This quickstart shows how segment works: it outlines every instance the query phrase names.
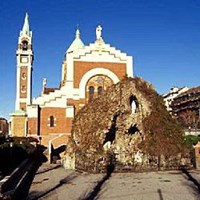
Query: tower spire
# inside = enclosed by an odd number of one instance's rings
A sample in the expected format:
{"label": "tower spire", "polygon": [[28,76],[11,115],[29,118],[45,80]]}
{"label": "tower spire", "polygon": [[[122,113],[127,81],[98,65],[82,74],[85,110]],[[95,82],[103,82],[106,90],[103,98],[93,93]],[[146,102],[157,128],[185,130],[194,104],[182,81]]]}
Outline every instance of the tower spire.
{"label": "tower spire", "polygon": [[28,18],[28,14],[26,11],[26,13],[23,26],[22,31],[22,33],[30,36],[31,31],[30,33],[30,31]]}
{"label": "tower spire", "polygon": [[67,52],[72,52],[72,51],[80,49],[84,47],[84,43],[82,41],[80,36],[80,32],[78,28],[77,29],[75,35],[75,39],[74,40],[68,49]]}

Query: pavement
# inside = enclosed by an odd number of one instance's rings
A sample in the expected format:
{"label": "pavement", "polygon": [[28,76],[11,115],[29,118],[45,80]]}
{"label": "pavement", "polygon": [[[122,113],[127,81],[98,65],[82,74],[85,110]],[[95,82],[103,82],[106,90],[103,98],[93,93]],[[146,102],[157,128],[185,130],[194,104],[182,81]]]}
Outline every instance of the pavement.
{"label": "pavement", "polygon": [[31,185],[29,192],[28,200],[44,199],[47,200],[90,200],[94,199],[105,200],[200,200],[200,171],[194,170],[186,171],[164,171],[154,172],[132,173],[112,173],[111,175],[82,173],[71,170],[67,170],[58,165],[43,164],[38,170]]}

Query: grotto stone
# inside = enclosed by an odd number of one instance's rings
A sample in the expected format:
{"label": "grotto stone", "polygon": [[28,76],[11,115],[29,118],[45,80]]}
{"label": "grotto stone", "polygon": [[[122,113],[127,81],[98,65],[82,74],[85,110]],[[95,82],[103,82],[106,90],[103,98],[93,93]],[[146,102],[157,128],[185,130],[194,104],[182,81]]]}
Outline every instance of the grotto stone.
{"label": "grotto stone", "polygon": [[[87,103],[76,115],[73,121],[72,136],[66,152],[65,168],[75,168],[81,170],[92,172],[101,172],[105,171],[107,166],[114,163],[116,171],[131,170],[139,170],[156,169],[161,163],[160,156],[153,156],[144,151],[142,145],[144,140],[149,137],[148,132],[144,127],[144,120],[158,107],[156,107],[160,102],[155,102],[158,95],[151,84],[140,78],[125,78],[125,79],[116,84],[113,85],[105,91],[98,97]],[[163,158],[163,163],[167,162]],[[164,104],[163,105],[162,109],[165,109]]]}

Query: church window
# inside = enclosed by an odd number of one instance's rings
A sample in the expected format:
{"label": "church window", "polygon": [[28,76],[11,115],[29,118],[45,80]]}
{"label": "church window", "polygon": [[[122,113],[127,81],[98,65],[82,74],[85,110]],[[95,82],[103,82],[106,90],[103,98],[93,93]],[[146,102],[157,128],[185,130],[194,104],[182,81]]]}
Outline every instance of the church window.
{"label": "church window", "polygon": [[113,84],[113,82],[110,78],[105,75],[98,74],[94,76],[89,79],[87,83],[85,89],[87,90],[85,91],[86,97],[86,101],[91,100],[92,98],[92,97],[100,95],[111,85]]}
{"label": "church window", "polygon": [[91,86],[89,88],[89,98],[92,98],[94,95],[94,88],[95,87]]}
{"label": "church window", "polygon": [[52,115],[51,117],[50,115],[49,122],[50,127],[54,127],[55,125],[55,119]]}
{"label": "church window", "polygon": [[103,91],[103,87],[101,86],[99,86],[98,89],[98,95],[101,95]]}

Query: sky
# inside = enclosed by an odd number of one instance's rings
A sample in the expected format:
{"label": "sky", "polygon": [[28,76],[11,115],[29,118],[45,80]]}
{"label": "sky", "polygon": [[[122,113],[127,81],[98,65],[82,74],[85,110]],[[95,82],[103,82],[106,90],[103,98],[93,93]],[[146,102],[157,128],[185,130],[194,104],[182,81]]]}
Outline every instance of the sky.
{"label": "sky", "polygon": [[26,11],[28,12],[30,28],[33,32],[33,47],[34,51],[33,78],[33,97],[39,96],[42,88],[42,79],[47,77],[47,87],[58,87],[61,79],[61,66],[64,59],[64,54],[74,39],[77,26],[79,27],[81,34],[81,38],[85,45],[95,42],[95,28],[100,24],[103,28],[102,36],[105,42],[118,49],[126,53],[134,58],[134,76],[138,76],[153,84],[158,93],[161,94],[168,92],[174,86],[181,87],[185,86],[192,87],[200,86],[200,0],[93,0],[13,0],[0,0],[0,97],[0,116],[9,119],[9,113],[15,111],[16,79],[16,51],[19,33],[22,28]]}

